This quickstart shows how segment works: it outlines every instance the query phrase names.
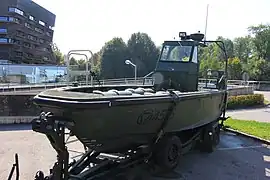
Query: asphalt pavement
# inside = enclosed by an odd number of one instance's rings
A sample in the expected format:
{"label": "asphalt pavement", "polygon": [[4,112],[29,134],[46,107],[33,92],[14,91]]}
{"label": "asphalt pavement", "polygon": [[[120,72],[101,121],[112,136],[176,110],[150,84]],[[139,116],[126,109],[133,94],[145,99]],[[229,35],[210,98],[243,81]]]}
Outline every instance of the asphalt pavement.
{"label": "asphalt pavement", "polygon": [[179,166],[174,172],[170,173],[163,174],[157,175],[143,175],[142,180],[169,180],[167,179],[175,180],[263,180],[270,179],[270,146],[268,146],[247,138],[238,136],[232,133],[223,132],[221,137],[221,141],[216,151],[210,154],[203,153],[196,151],[194,151],[184,156],[180,162]]}
{"label": "asphalt pavement", "polygon": [[[262,180],[270,179],[270,147],[250,139],[223,132],[221,136],[221,141],[216,151],[210,154],[194,151],[182,157],[178,168],[172,173],[151,175],[138,167],[137,175],[142,175],[141,180],[164,180],[168,179],[177,180]],[[0,179],[6,179],[14,161],[14,153],[19,153],[20,173],[20,179],[32,180],[37,170],[42,170],[47,174],[52,166],[56,159],[56,153],[55,152],[44,135],[32,131],[30,126],[26,125],[12,125],[10,126],[0,127],[0,137],[1,141],[0,152]],[[69,144],[69,149],[80,151],[82,148],[81,144],[77,143]],[[71,156],[75,155],[77,153],[73,153]]]}

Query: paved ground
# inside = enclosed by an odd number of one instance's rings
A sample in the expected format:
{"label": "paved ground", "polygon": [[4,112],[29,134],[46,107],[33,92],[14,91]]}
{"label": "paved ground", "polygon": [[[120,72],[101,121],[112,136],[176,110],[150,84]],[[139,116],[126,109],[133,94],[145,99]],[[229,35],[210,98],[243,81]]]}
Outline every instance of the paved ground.
{"label": "paved ground", "polygon": [[[166,180],[164,179],[187,180],[237,180],[262,180],[270,178],[270,148],[255,141],[227,133],[223,133],[219,147],[213,154],[204,154],[197,152],[193,152],[184,156],[179,167],[174,173],[163,175],[163,177],[150,177],[150,175],[146,173],[138,173],[141,174],[145,174],[143,179],[156,180]],[[55,153],[49,144],[45,136],[31,131],[29,126],[15,125],[0,127],[0,137],[1,141],[0,152],[0,179],[6,180],[12,165],[14,153],[19,152],[19,156],[21,176],[20,179],[31,180],[37,170],[42,170],[47,173],[55,159]],[[78,144],[72,144],[71,148],[79,150],[82,147]]]}
{"label": "paved ground", "polygon": [[[243,109],[239,110],[227,111],[227,115],[232,117],[233,118],[249,120],[254,120],[262,122],[270,122],[270,105],[268,105],[268,106],[264,108],[252,109]],[[270,101],[270,91],[255,91],[255,93],[259,93],[263,94],[268,101]]]}

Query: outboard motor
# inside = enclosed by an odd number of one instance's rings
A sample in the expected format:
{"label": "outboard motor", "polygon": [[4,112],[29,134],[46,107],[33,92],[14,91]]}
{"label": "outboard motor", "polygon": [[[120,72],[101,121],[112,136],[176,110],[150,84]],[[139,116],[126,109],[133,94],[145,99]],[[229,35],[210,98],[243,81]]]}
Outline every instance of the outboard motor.
{"label": "outboard motor", "polygon": [[160,56],[156,66],[155,73],[152,75],[155,80],[155,88],[158,90],[167,89],[171,89],[178,90],[183,92],[192,91],[197,91],[198,87],[199,68],[198,55],[198,46],[203,44],[199,42],[204,38],[203,34],[199,33],[188,35],[184,32],[180,32],[179,35],[181,39],[180,41],[164,41]]}

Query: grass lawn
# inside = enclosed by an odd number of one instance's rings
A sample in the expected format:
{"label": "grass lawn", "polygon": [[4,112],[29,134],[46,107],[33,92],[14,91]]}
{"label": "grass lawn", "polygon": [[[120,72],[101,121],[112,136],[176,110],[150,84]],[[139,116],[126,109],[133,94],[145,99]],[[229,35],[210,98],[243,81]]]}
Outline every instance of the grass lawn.
{"label": "grass lawn", "polygon": [[230,128],[236,130],[252,135],[257,136],[264,139],[269,140],[270,140],[270,123],[260,122],[248,120],[241,120],[233,119],[229,119],[224,122],[224,124],[225,126]]}
{"label": "grass lawn", "polygon": [[270,103],[267,99],[264,99],[264,105],[269,105]]}

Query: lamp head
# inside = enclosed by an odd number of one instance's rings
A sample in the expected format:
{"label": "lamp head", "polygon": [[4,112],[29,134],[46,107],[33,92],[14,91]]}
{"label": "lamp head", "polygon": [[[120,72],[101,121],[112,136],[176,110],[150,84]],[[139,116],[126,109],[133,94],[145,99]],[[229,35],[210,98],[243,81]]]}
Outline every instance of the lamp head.
{"label": "lamp head", "polygon": [[125,59],[125,64],[128,64],[126,65],[131,64],[131,61],[127,59],[126,61]]}

